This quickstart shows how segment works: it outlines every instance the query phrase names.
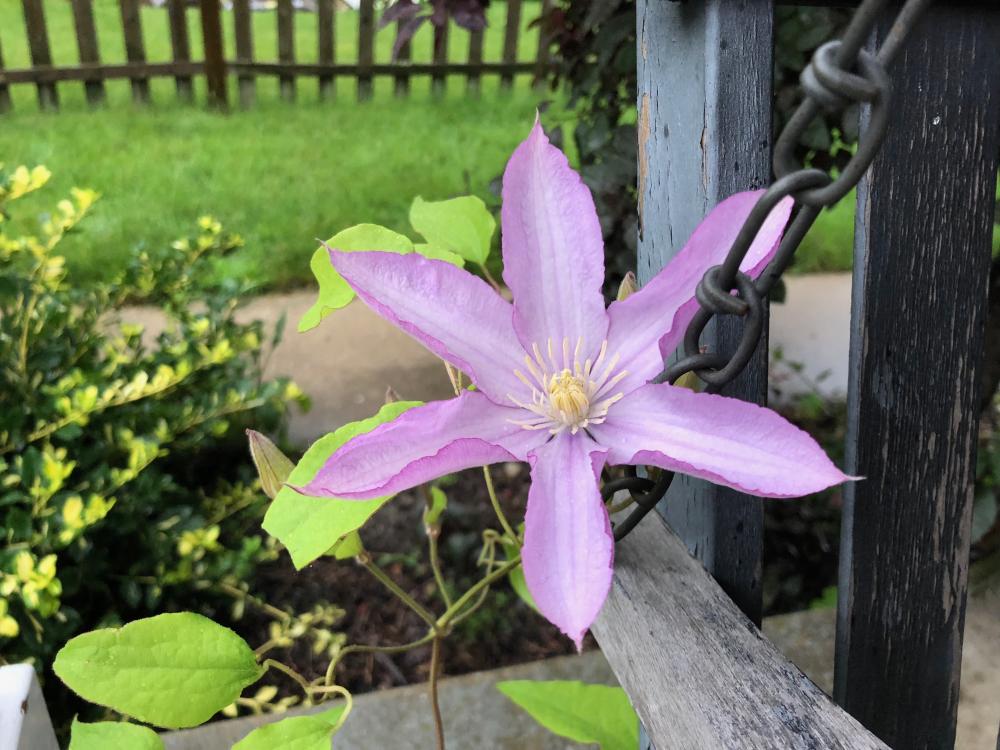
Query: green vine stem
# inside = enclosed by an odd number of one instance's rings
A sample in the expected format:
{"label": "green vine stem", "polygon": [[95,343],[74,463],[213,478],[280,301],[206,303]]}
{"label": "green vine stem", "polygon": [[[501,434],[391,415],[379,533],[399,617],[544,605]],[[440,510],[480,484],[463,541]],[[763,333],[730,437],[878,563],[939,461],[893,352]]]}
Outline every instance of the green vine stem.
{"label": "green vine stem", "polygon": [[332,686],[336,668],[346,656],[356,653],[377,653],[390,654],[403,653],[427,644],[431,642],[435,636],[434,632],[429,632],[425,636],[409,643],[395,646],[376,646],[360,644],[349,645],[341,650],[328,666],[324,680],[327,687]]}
{"label": "green vine stem", "polygon": [[378,580],[391,592],[419,616],[433,629],[436,625],[435,616],[403,590],[373,561],[367,553],[362,553],[355,558]]}
{"label": "green vine stem", "polygon": [[443,722],[440,709],[438,690],[438,676],[440,669],[441,636],[435,636],[432,641],[432,650],[430,666],[429,687],[438,750],[445,750],[445,742]]}
{"label": "green vine stem", "polygon": [[516,533],[503,512],[498,499],[492,479],[489,467],[484,465],[483,472],[488,493],[495,513],[506,535],[520,548],[521,543]]}
{"label": "green vine stem", "polygon": [[430,564],[437,587],[444,602],[446,608],[451,606],[453,602],[448,592],[441,568],[438,550],[438,539],[440,532],[440,527],[436,524],[426,529],[428,540],[428,547]]}

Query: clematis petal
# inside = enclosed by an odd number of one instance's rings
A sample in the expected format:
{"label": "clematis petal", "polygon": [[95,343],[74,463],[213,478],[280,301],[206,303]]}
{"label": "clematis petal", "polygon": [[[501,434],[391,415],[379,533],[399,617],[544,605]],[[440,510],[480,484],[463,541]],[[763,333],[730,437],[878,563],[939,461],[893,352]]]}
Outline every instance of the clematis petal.
{"label": "clematis petal", "polygon": [[333,265],[355,290],[360,298],[378,314],[411,335],[433,352],[466,373],[480,389],[496,403],[510,406],[509,394],[523,394],[526,388],[513,373],[523,366],[524,351],[515,336],[512,324],[513,308],[480,279],[448,263],[413,254],[399,254],[384,252],[341,252],[331,249],[330,254]]}
{"label": "clematis petal", "polygon": [[563,432],[530,454],[532,484],[529,491],[522,558],[526,583],[541,613],[574,641],[579,650],[584,635],[602,607],[611,583],[614,545],[608,514],[601,499],[597,481],[605,461],[606,451],[582,432],[574,435]]}
{"label": "clematis petal", "polygon": [[526,460],[528,453],[549,436],[542,431],[525,430],[509,420],[524,419],[525,412],[519,409],[498,406],[481,393],[467,392],[449,401],[433,402],[408,410],[395,419],[349,441],[333,454],[308,485],[296,489],[309,496],[366,499],[400,492],[445,474],[472,467],[503,461]]}
{"label": "clematis petal", "polygon": [[503,178],[501,219],[502,223],[503,277],[514,296],[514,325],[522,344],[528,351],[535,342],[544,350],[550,337],[558,351],[563,339],[568,339],[573,347],[582,336],[584,358],[597,353],[608,327],[601,287],[604,279],[603,237],[591,193],[578,174],[570,168],[565,155],[551,144],[537,121],[528,138],[518,146],[508,163]]}
{"label": "clematis petal", "polygon": [[732,398],[696,392],[666,384],[643,386],[615,404],[604,424],[590,426],[594,439],[609,450],[609,462],[615,464],[646,464],[680,472],[763,497],[796,497],[814,493],[849,479],[830,460],[812,437],[769,409]]}
{"label": "clematis petal", "polygon": [[[613,302],[607,310],[610,322],[608,334],[609,351],[621,355],[620,366],[629,373],[620,385],[627,392],[649,381],[661,372],[664,360],[682,341],[685,329],[698,308],[695,290],[707,269],[724,261],[743,223],[763,191],[737,193],[718,204],[698,226],[682,250],[649,282],[625,300]],[[773,209],[754,241],[740,268],[754,279],[760,274],[774,255],[793,206],[793,200],[787,197]]]}

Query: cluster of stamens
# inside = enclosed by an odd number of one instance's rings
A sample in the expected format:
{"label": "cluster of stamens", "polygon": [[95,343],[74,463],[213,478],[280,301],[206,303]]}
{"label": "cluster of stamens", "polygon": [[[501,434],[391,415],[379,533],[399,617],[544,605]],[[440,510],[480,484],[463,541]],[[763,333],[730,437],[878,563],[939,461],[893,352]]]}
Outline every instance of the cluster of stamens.
{"label": "cluster of stamens", "polygon": [[547,343],[547,359],[536,342],[531,346],[534,357],[526,355],[524,360],[527,374],[515,369],[514,374],[531,389],[531,403],[525,403],[512,396],[507,396],[517,405],[537,416],[514,422],[528,430],[547,429],[554,435],[567,428],[574,434],[588,426],[604,422],[609,408],[623,397],[623,393],[612,393],[614,386],[626,376],[626,371],[614,372],[619,359],[617,354],[609,359],[607,355],[608,342],[603,340],[597,359],[580,360],[583,341],[581,336],[573,349],[568,338],[563,339],[561,351],[557,352],[551,339]]}

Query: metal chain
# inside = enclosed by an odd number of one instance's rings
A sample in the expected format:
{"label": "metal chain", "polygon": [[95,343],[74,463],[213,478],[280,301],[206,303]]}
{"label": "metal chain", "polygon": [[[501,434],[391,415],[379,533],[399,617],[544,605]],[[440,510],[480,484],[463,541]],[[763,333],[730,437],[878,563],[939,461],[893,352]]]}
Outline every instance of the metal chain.
{"label": "metal chain", "polygon": [[[799,79],[806,95],[776,140],[773,163],[776,180],[761,196],[744,223],[723,263],[708,269],[695,291],[700,307],[685,332],[682,358],[666,368],[653,382],[674,384],[685,373],[694,372],[714,392],[741,374],[758,346],[764,324],[764,300],[792,259],[793,254],[823,208],[835,204],[856,186],[874,159],[887,133],[891,87],[886,71],[919,18],[933,0],[906,0],[876,55],[862,49],[890,0],[863,0],[841,39],[820,46]],[[822,170],[800,167],[793,154],[801,135],[821,111],[838,112],[857,102],[870,105],[870,118],[856,152],[836,180]],[[634,467],[626,478],[609,482],[601,489],[605,502],[620,490],[628,490],[637,508],[615,528],[615,540],[623,539],[665,495],[673,479],[673,472],[664,471],[654,480],[636,476]],[[771,210],[789,195],[795,200],[795,216],[784,234],[775,255],[756,281],[738,270]],[[698,341],[711,319],[722,315],[743,317],[741,341],[731,356],[702,352]]]}

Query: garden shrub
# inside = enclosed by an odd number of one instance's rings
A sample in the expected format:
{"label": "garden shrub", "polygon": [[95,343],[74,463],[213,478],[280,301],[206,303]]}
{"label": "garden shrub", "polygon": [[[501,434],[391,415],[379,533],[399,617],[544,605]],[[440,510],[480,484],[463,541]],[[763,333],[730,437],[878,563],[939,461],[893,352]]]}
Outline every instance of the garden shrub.
{"label": "garden shrub", "polygon": [[[228,617],[239,615],[255,565],[275,555],[275,543],[259,530],[266,499],[256,484],[243,439],[244,427],[278,430],[288,402],[302,396],[288,380],[261,380],[262,324],[237,322],[234,315],[245,289],[237,281],[212,282],[211,262],[242,244],[209,216],[199,220],[197,234],[159,252],[137,251],[112,283],[86,288],[74,285],[57,248],[62,237],[79,228],[99,196],[92,191],[76,189],[36,223],[27,233],[16,231],[11,211],[22,197],[42,187],[50,175],[44,167],[0,170],[0,449],[0,645],[6,661],[32,660],[48,665],[57,648],[78,631],[180,607],[213,611],[232,605]],[[120,311],[126,302],[155,305],[166,315],[166,328],[152,337]]]}

